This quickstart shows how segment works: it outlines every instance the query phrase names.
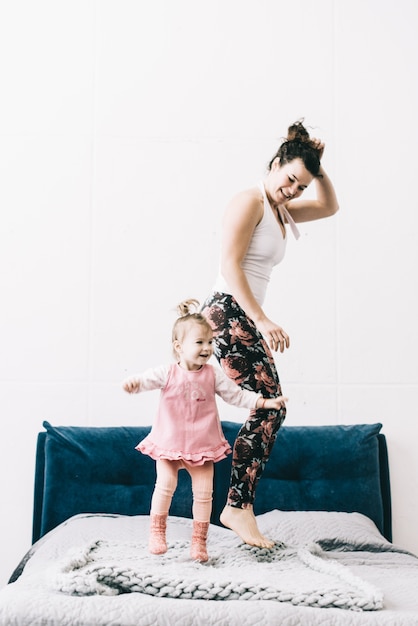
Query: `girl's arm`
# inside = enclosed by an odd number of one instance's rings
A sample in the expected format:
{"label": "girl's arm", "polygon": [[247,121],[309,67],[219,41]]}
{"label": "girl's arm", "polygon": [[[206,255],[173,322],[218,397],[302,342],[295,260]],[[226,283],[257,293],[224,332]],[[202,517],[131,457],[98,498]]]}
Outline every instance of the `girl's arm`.
{"label": "girl's arm", "polygon": [[261,409],[272,409],[279,410],[284,407],[289,398],[283,396],[279,396],[275,398],[266,398],[260,397],[257,403],[256,408]]}
{"label": "girl's arm", "polygon": [[215,392],[227,403],[238,407],[252,409],[256,408],[273,409],[278,410],[284,406],[287,398],[281,396],[274,398],[265,398],[259,394],[249,390],[243,389],[226,376],[226,374],[218,367],[212,367],[215,373]]}
{"label": "girl's arm", "polygon": [[128,378],[123,381],[122,386],[125,391],[129,393],[137,393],[150,390],[161,389],[165,386],[167,380],[170,367],[169,365],[165,365],[154,368],[151,368],[138,375],[133,376]]}

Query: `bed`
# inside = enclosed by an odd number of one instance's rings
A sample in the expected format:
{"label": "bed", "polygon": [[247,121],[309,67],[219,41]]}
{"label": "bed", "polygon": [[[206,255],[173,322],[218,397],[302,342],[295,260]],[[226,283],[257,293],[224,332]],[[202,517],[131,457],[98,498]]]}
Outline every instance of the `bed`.
{"label": "bed", "polygon": [[[133,449],[149,433],[149,427],[85,427],[53,426],[46,422],[37,439],[33,523],[33,542],[0,593],[0,626],[160,626],[183,625],[260,626],[265,624],[350,626],[359,625],[417,626],[418,622],[418,558],[392,542],[391,503],[387,447],[381,424],[282,427],[258,489],[255,510],[261,530],[276,542],[271,551],[243,545],[235,534],[221,525],[218,518],[225,502],[231,457],[215,465],[213,512],[208,540],[209,562],[196,564],[188,557],[191,528],[191,488],[188,474],[182,470],[170,512],[167,536],[169,549],[164,556],[149,555],[147,547],[150,501],[155,479],[154,462]],[[222,423],[227,439],[232,443],[240,425],[226,421]]]}

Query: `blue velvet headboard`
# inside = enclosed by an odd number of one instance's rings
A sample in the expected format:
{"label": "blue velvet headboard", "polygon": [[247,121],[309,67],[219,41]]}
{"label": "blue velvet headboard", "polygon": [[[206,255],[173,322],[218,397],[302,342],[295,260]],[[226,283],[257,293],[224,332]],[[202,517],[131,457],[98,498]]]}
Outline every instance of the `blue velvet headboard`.
{"label": "blue velvet headboard", "polygon": [[[380,433],[381,423],[342,426],[282,427],[257,492],[255,513],[260,514],[272,509],[299,510],[357,511],[370,517],[385,537],[391,541],[391,505],[388,460],[385,436]],[[54,427],[44,421],[45,431],[39,433],[36,454],[33,529],[33,542],[63,521],[78,513],[115,513],[129,515],[148,515],[155,481],[155,461],[135,451],[135,445],[148,434],[150,427]],[[230,456],[215,465],[214,494],[212,522],[219,525],[219,516],[226,499],[231,461]],[[171,515],[191,517],[191,488],[189,475],[182,470],[170,511]],[[232,445],[240,425],[234,422],[222,422],[225,435]]]}

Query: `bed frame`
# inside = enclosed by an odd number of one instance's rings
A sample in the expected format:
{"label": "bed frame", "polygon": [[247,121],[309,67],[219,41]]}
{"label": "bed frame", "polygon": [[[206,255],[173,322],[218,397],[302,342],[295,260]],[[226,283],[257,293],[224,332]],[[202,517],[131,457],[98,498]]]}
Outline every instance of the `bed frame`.
{"label": "bed frame", "polygon": [[[170,511],[167,554],[155,556],[148,549],[150,503],[155,483],[155,462],[134,448],[149,432],[150,427],[111,427],[57,426],[44,422],[45,430],[38,435],[36,456],[33,541],[0,594],[0,623],[9,626],[68,626],[101,626],[116,622],[122,626],[167,626],[171,623],[243,626],[258,624],[299,624],[345,626],[416,626],[418,622],[418,558],[392,543],[390,486],[386,442],[379,423],[319,426],[282,426],[258,487],[254,508],[261,531],[275,542],[270,551],[244,545],[234,533],[220,526],[219,516],[226,502],[232,455],[215,465],[212,523],[208,538],[209,562],[197,563],[190,558],[192,491],[188,472],[181,471]],[[232,445],[241,425],[227,421],[222,423],[225,435]]]}
{"label": "bed frame", "polygon": [[[254,510],[257,515],[275,509],[286,511],[319,510],[363,513],[371,519],[387,540],[392,541],[390,486],[386,437],[380,432],[382,424],[367,424],[319,426],[285,426],[280,429],[275,446],[258,487]],[[155,482],[155,464],[153,460],[137,452],[134,446],[148,434],[150,427],[75,427],[67,426],[55,427],[44,421],[45,431],[39,433],[37,443],[34,492],[33,543],[71,516],[83,513],[108,513],[126,515],[148,515]],[[230,456],[215,465],[214,491],[212,523],[220,525],[219,517],[226,500],[231,462]],[[185,471],[179,473],[179,484],[173,499],[170,515],[190,518],[192,501],[189,475]],[[225,421],[222,425],[226,437],[232,445],[241,424]]]}

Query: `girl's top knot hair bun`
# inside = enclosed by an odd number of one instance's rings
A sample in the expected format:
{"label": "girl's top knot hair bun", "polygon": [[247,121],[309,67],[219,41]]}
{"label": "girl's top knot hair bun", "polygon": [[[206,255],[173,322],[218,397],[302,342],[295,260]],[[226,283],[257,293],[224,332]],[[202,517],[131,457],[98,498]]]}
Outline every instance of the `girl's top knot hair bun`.
{"label": "girl's top knot hair bun", "polygon": [[198,310],[200,304],[198,300],[194,299],[190,299],[182,302],[177,306],[177,311],[180,317],[184,317],[190,315],[194,313]]}

